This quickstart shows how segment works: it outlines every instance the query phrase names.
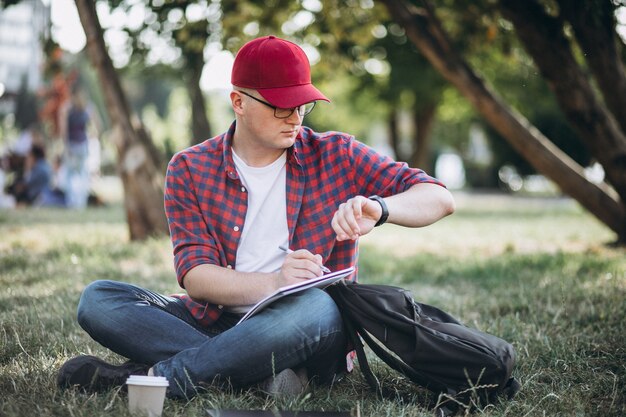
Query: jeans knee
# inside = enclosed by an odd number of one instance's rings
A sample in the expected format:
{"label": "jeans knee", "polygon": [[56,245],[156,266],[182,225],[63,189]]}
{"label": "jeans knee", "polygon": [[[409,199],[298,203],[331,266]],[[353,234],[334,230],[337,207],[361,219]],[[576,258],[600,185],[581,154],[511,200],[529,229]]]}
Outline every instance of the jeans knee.
{"label": "jeans knee", "polygon": [[84,329],[91,327],[93,319],[101,315],[94,310],[102,307],[102,302],[103,293],[106,288],[110,288],[114,281],[98,280],[89,284],[83,291],[78,304],[77,313],[77,320],[80,326]]}
{"label": "jeans knee", "polygon": [[311,316],[317,319],[321,327],[328,329],[341,329],[342,325],[342,319],[338,308],[334,301],[329,294],[322,290],[316,288],[312,288],[304,293],[303,302],[306,303],[307,311],[314,312],[316,313]]}
{"label": "jeans knee", "polygon": [[330,295],[324,291],[319,289],[307,290],[307,298],[305,301],[308,307],[309,316],[318,319],[311,322],[312,328],[312,334],[316,334],[315,338],[317,349],[314,362],[308,361],[307,366],[312,373],[320,377],[320,381],[328,381],[340,367],[347,351],[346,343],[347,345],[346,335],[341,314],[338,307]]}

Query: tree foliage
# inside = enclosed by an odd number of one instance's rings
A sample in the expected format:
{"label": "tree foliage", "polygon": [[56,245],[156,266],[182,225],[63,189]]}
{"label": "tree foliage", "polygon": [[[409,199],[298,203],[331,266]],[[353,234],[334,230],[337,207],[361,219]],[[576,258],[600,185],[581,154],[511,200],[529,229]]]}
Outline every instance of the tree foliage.
{"label": "tree foliage", "polygon": [[[219,42],[221,11],[219,3],[213,2],[209,3],[190,1],[168,0],[152,0],[146,3],[123,0],[108,0],[108,6],[113,10],[121,10],[125,14],[130,14],[137,8],[137,15],[143,16],[142,20],[126,26],[123,30],[128,34],[130,54],[130,66],[146,67],[157,66],[160,73],[178,81],[182,81],[188,92],[191,110],[191,142],[193,143],[206,139],[212,135],[205,98],[200,88],[200,80],[205,63],[204,55],[207,44],[211,42]],[[161,49],[167,49],[170,55],[165,59]]]}

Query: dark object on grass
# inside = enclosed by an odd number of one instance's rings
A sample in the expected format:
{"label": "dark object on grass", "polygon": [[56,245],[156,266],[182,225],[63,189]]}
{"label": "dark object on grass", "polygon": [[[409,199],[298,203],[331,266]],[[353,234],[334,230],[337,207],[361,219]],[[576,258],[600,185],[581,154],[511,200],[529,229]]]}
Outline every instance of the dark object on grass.
{"label": "dark object on grass", "polygon": [[350,339],[357,353],[360,368],[369,385],[382,397],[393,397],[394,393],[385,393],[370,368],[359,335],[376,355],[391,367],[403,374],[412,381],[440,395],[440,400],[437,406],[445,416],[458,410],[494,403],[500,397],[511,399],[519,389],[519,384],[511,376],[515,355],[512,345],[498,337],[467,327],[445,312],[435,307],[414,301],[409,291],[393,286],[360,284],[343,281],[328,288],[329,292],[339,307]]}
{"label": "dark object on grass", "polygon": [[269,410],[208,410],[208,416],[211,417],[351,417],[351,412],[318,411],[291,411]]}
{"label": "dark object on grass", "polygon": [[146,365],[129,362],[119,365],[114,365],[106,362],[96,357],[88,355],[81,355],[67,361],[60,369],[57,378],[57,384],[61,389],[65,389],[75,387],[86,392],[95,392],[107,390],[119,386],[125,386],[126,380],[130,375],[147,375],[149,367]]}

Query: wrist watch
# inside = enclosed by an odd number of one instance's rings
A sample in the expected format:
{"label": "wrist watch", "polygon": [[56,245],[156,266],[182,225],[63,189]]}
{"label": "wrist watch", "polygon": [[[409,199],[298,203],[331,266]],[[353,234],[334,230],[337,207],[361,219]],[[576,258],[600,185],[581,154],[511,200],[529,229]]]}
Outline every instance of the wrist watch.
{"label": "wrist watch", "polygon": [[373,195],[368,197],[371,200],[378,202],[381,206],[382,212],[381,216],[374,226],[375,227],[377,227],[383,224],[387,221],[389,214],[389,212],[387,206],[382,197],[381,197],[377,195]]}

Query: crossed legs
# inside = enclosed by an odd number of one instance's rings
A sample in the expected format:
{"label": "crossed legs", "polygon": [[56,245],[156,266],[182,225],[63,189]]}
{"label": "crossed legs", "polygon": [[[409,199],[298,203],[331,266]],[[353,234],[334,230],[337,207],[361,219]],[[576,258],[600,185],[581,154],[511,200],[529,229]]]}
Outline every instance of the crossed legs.
{"label": "crossed legs", "polygon": [[195,394],[197,384],[227,380],[236,387],[245,387],[263,380],[288,368],[305,367],[309,376],[317,378],[320,383],[329,382],[344,363],[346,342],[339,311],[330,297],[320,289],[312,289],[280,299],[246,321],[235,326],[238,316],[226,313],[209,328],[200,328],[179,299],[165,296],[130,284],[112,281],[95,281],[84,290],[78,308],[78,322],[96,342],[133,361],[150,365],[155,375],[167,377],[170,382],[169,395],[176,397],[189,397]]}

